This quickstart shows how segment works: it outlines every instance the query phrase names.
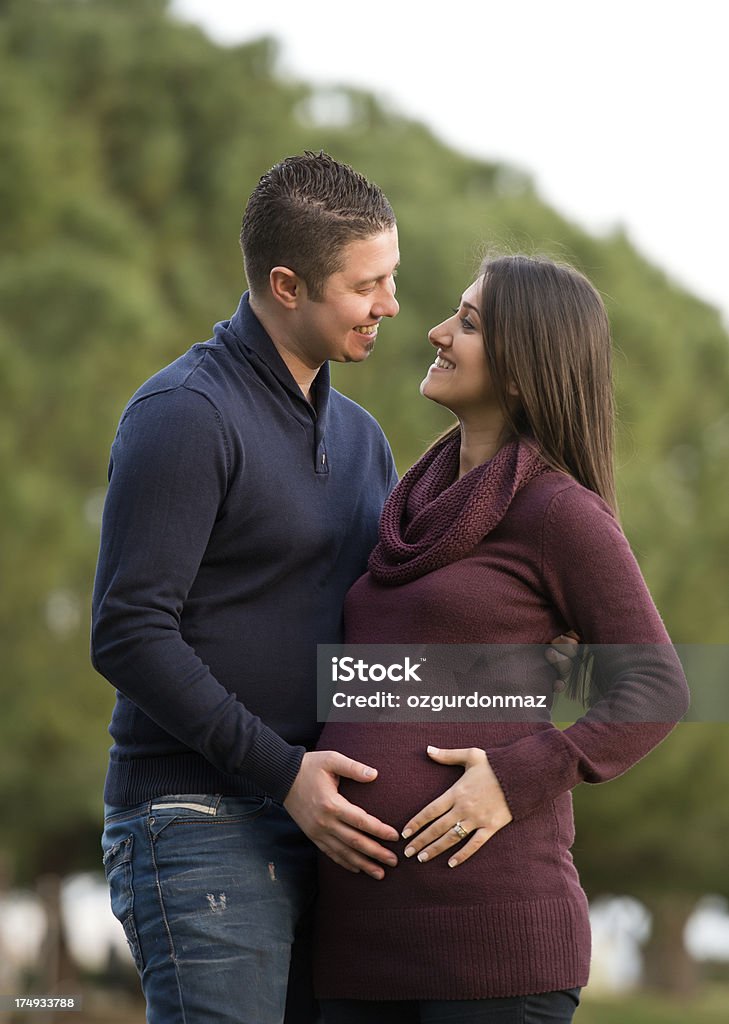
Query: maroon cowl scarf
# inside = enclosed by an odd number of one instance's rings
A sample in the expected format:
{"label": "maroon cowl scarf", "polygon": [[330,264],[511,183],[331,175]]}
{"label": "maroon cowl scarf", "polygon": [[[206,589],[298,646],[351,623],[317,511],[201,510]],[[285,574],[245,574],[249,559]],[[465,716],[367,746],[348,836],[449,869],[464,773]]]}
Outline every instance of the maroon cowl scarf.
{"label": "maroon cowl scarf", "polygon": [[443,440],[424,455],[405,475],[388,498],[382,514],[379,531],[379,542],[370,556],[368,567],[374,579],[385,585],[401,585],[462,558],[501,522],[517,492],[530,481],[550,469],[535,449],[525,440],[513,440],[502,447],[492,459],[457,479],[459,466],[460,434]]}

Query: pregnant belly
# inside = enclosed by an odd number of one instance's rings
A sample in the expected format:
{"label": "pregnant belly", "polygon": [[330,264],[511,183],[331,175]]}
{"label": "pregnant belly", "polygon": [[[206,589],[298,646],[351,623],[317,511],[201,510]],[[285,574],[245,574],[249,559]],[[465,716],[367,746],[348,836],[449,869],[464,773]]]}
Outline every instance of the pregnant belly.
{"label": "pregnant belly", "polygon": [[441,794],[461,776],[462,768],[439,765],[426,754],[427,745],[447,745],[436,738],[433,730],[417,724],[334,724],[325,726],[318,744],[319,748],[336,750],[358,761],[377,769],[378,775],[375,781],[364,784],[341,778],[339,792],[352,802],[401,831],[408,819],[427,803]]}
{"label": "pregnant belly", "polygon": [[316,748],[335,750],[378,770],[378,777],[374,782],[362,784],[343,778],[340,784],[341,793],[371,813],[392,823],[399,831],[408,819],[426,803],[438,796],[462,776],[461,766],[445,766],[434,761],[427,755],[427,747],[454,748],[479,747],[486,749],[510,743],[530,732],[532,727],[524,723],[359,723],[330,723],[325,726]]}
{"label": "pregnant belly", "polygon": [[[385,880],[374,887],[366,876],[348,875],[330,862],[323,864],[323,887],[335,880],[339,899],[345,895],[343,889],[351,889],[346,898],[353,897],[357,890],[369,890],[368,901],[386,901],[391,884],[398,903],[420,902],[430,893],[433,899],[441,898],[446,884],[449,901],[470,903],[496,896],[534,894],[534,888],[553,893],[563,889],[565,858],[571,863],[555,808],[551,802],[520,822],[512,822],[498,832],[471,858],[454,871],[447,867],[447,854],[425,864],[403,858],[405,841],[390,844],[399,857],[399,867],[387,872]],[[408,820],[430,802],[448,790],[462,775],[461,767],[439,765],[426,754],[428,744],[443,748],[483,747],[488,748],[509,743],[529,733],[534,726],[522,723],[428,724],[349,724],[327,724],[319,740],[318,749],[333,749],[379,770],[377,780],[364,784],[341,778],[339,793],[400,832]]]}

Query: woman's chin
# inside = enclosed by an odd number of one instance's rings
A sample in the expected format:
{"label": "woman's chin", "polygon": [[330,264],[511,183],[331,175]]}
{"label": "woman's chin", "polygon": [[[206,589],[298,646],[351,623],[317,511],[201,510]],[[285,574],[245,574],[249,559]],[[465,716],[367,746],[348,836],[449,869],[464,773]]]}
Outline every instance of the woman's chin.
{"label": "woman's chin", "polygon": [[446,408],[449,408],[437,393],[437,388],[433,386],[432,382],[429,376],[427,376],[421,383],[419,389],[421,396],[429,400]]}
{"label": "woman's chin", "polygon": [[419,389],[422,396],[430,400],[441,404],[437,396],[437,388],[434,387],[429,373],[421,383]]}

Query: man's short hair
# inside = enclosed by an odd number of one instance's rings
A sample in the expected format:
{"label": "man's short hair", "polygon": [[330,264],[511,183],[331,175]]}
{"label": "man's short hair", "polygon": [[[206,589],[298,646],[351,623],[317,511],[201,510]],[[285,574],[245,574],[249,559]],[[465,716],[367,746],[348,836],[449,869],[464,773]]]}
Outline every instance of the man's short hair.
{"label": "man's short hair", "polygon": [[379,188],[349,166],[337,161],[324,152],[308,152],[286,158],[261,177],[248,202],[243,219],[240,238],[248,286],[254,294],[263,295],[267,289],[271,268],[285,265],[304,280],[311,298],[320,300],[327,277],[343,268],[343,248],[353,240],[365,239],[395,226],[395,216],[387,199]]}

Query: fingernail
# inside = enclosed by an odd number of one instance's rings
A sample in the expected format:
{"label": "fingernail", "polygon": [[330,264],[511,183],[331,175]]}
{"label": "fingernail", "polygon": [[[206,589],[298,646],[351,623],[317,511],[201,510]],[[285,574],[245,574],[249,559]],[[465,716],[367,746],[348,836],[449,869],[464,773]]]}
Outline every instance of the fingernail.
{"label": "fingernail", "polygon": [[458,862],[456,858],[454,857],[455,858],[451,858],[448,862],[448,866],[451,868],[456,867]]}
{"label": "fingernail", "polygon": [[427,751],[429,754],[433,754],[438,753],[438,748],[434,746],[429,746],[427,747]]}
{"label": "fingernail", "polygon": [[404,854],[405,857],[408,858],[412,857],[415,852],[415,850],[413,847],[409,847],[405,849]]}
{"label": "fingernail", "polygon": [[364,773],[365,777],[370,778],[374,777],[377,773],[375,769],[371,768],[365,768]]}
{"label": "fingernail", "polygon": [[412,834],[412,830],[408,828],[407,828],[403,830],[402,834],[402,838],[405,839],[409,838]]}
{"label": "fingernail", "polygon": [[422,851],[422,852],[418,854],[418,861],[422,863],[428,860],[428,854],[426,851]]}

